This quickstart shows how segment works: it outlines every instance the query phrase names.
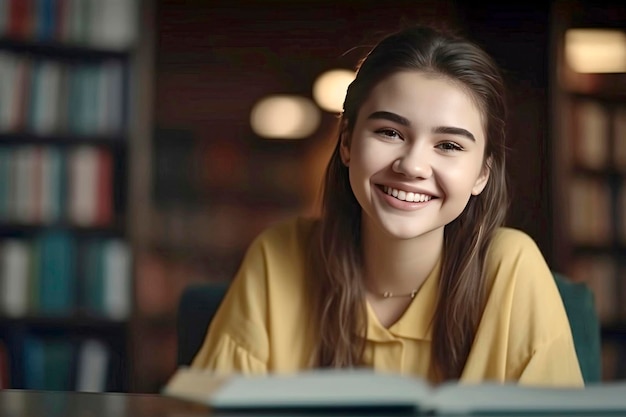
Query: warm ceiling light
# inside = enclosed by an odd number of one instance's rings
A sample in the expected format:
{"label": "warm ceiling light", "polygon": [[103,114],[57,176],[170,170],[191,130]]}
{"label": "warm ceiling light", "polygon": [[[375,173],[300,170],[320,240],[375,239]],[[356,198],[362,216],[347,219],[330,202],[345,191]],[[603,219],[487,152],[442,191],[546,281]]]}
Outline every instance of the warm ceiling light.
{"label": "warm ceiling light", "polygon": [[253,108],[251,113],[250,120],[253,131],[257,134],[262,137],[273,139],[298,139],[307,137],[314,133],[319,125],[321,117],[319,109],[315,105],[310,99],[304,97],[292,95],[273,95],[265,98],[256,103]]}
{"label": "warm ceiling light", "polygon": [[613,73],[626,72],[626,33],[619,30],[597,29],[571,29],[566,31],[565,36],[565,55],[568,65],[575,71],[581,73]]}
{"label": "warm ceiling light", "polygon": [[314,83],[313,88],[313,97],[319,106],[323,109],[332,112],[341,112],[343,109],[343,104],[348,87],[355,77],[355,72],[347,69],[336,69],[327,71],[319,76]]}

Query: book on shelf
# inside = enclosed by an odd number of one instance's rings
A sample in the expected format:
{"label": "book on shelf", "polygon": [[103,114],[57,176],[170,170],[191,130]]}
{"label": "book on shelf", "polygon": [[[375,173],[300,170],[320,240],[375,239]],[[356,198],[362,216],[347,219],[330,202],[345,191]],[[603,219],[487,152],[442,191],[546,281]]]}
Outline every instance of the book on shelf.
{"label": "book on shelf", "polygon": [[626,106],[623,105],[616,108],[613,117],[613,163],[619,172],[626,172]]}
{"label": "book on shelf", "polygon": [[10,369],[10,363],[9,352],[4,342],[0,338],[0,390],[5,389],[11,388]]}
{"label": "book on shelf", "polygon": [[574,138],[574,156],[576,161],[580,166],[592,169],[601,169],[606,168],[609,160],[609,148],[610,140],[609,136],[610,116],[607,109],[599,102],[591,100],[581,100],[573,104],[573,120],[574,128],[572,131]]}
{"label": "book on shelf", "polygon": [[24,341],[24,384],[26,389],[41,390],[61,390],[63,391],[72,389],[72,372],[74,352],[74,348],[73,344],[70,340],[62,338],[43,338],[35,336],[29,336]]}
{"label": "book on shelf", "polygon": [[574,244],[593,245],[604,246],[611,242],[614,227],[611,214],[611,191],[610,184],[599,179],[581,176],[572,178],[569,182],[569,203],[568,207],[569,231]]}
{"label": "book on shelf", "polygon": [[110,359],[110,355],[108,347],[100,340],[90,338],[85,340],[80,343],[78,357],[78,363],[76,379],[76,391],[83,392],[102,392],[106,391],[107,383],[107,377]]}
{"label": "book on shelf", "polygon": [[137,0],[76,0],[70,1],[40,0],[0,0],[0,35],[15,39],[19,39],[39,41],[52,41],[69,43],[84,44],[94,47],[117,50],[129,48],[134,44],[137,35],[138,5]]}
{"label": "book on shelf", "polygon": [[124,320],[130,316],[132,307],[131,252],[127,243],[120,238],[106,238],[79,239],[70,234],[59,231],[49,231],[30,239],[20,238],[10,238],[0,242],[0,315],[15,318],[25,317],[31,314],[62,317],[69,317],[80,311],[92,316],[118,320]]}
{"label": "book on shelf", "polygon": [[124,102],[124,65],[120,59],[108,59],[98,62],[73,63],[57,59],[40,58],[15,52],[0,51],[0,131],[9,132],[28,131],[42,136],[67,133],[86,136],[93,135],[118,135],[123,133],[125,120],[123,116]]}
{"label": "book on shelf", "polygon": [[30,272],[30,259],[31,254],[28,245],[23,240],[17,239],[9,239],[2,242],[0,253],[0,285],[2,298],[0,300],[0,307],[2,314],[11,317],[18,317],[26,315],[29,309],[29,292]]}
{"label": "book on shelf", "polygon": [[380,373],[367,369],[345,370],[317,370],[285,375],[256,376],[252,377],[240,375],[222,376],[205,371],[182,367],[174,374],[162,391],[164,395],[207,405],[216,410],[246,411],[263,410],[317,410],[366,409],[403,410],[421,414],[435,415],[514,413],[520,415],[526,413],[565,413],[626,412],[626,383],[599,384],[581,388],[561,388],[517,385],[513,383],[459,383],[451,382],[434,386],[419,378],[404,375]]}
{"label": "book on shelf", "polygon": [[0,221],[6,223],[47,225],[62,220],[81,226],[110,226],[114,219],[114,155],[109,149],[87,145],[79,145],[64,150],[51,146],[27,145],[0,147]]}
{"label": "book on shelf", "polygon": [[23,372],[24,388],[40,390],[73,390],[85,392],[101,392],[106,391],[108,382],[111,353],[110,349],[105,343],[98,339],[90,337],[83,338],[49,337],[30,335],[24,339],[24,361]]}

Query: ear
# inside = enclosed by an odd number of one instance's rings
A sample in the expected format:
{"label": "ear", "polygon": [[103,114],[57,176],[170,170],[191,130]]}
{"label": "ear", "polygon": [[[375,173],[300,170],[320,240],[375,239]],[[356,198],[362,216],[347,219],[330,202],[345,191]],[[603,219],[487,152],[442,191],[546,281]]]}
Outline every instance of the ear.
{"label": "ear", "polygon": [[343,164],[348,168],[350,161],[350,149],[351,135],[349,131],[344,126],[341,130],[340,139],[339,137],[340,143],[340,154]]}
{"label": "ear", "polygon": [[475,196],[479,195],[484,189],[487,184],[491,170],[492,161],[491,156],[483,166],[482,170],[475,183],[472,189],[471,194]]}

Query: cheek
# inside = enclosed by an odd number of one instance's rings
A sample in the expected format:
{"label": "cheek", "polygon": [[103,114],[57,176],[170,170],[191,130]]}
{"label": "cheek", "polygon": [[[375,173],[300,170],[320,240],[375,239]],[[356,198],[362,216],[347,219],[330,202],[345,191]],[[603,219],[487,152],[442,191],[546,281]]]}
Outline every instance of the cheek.
{"label": "cheek", "polygon": [[378,147],[373,145],[367,146],[360,146],[356,145],[353,149],[352,155],[351,155],[355,170],[364,175],[366,174],[371,175],[384,169],[389,163],[389,152],[383,147]]}
{"label": "cheek", "polygon": [[460,164],[457,164],[453,166],[449,166],[444,169],[440,170],[439,175],[443,187],[447,189],[450,192],[454,192],[465,195],[466,194],[471,194],[472,190],[481,171],[481,167],[478,167],[475,163],[469,164],[464,163]]}

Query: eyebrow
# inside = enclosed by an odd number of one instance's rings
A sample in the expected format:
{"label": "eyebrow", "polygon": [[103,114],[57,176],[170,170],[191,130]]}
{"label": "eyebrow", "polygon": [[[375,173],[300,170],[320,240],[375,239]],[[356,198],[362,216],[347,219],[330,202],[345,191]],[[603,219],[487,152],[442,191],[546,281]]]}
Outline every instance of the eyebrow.
{"label": "eyebrow", "polygon": [[463,136],[475,142],[476,140],[473,134],[467,130],[462,128],[444,126],[440,126],[433,129],[433,133],[442,134],[448,134],[452,135]]}
{"label": "eyebrow", "polygon": [[[411,127],[411,122],[406,118],[402,116],[395,113],[384,111],[377,111],[370,114],[367,119],[372,120],[382,119],[391,121],[407,127]],[[475,142],[476,140],[473,134],[469,131],[463,128],[447,126],[438,126],[433,129],[433,133],[440,134],[448,134],[466,137],[467,138]]]}

